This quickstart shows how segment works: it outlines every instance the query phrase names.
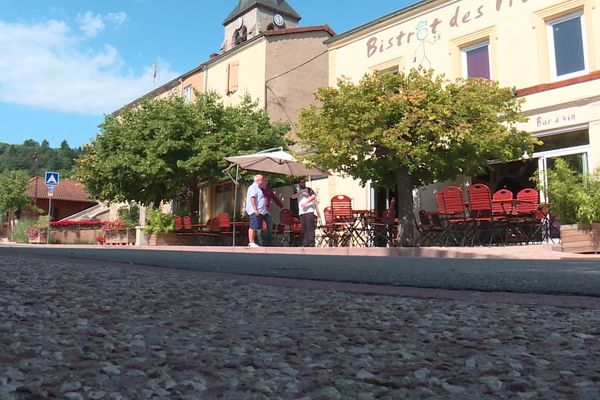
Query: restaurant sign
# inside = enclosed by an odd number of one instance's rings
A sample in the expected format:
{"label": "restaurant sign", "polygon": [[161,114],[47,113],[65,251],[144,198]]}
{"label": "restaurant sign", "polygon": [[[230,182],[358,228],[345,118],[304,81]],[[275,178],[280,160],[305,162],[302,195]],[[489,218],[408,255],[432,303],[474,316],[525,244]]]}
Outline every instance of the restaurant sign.
{"label": "restaurant sign", "polygon": [[529,116],[527,122],[518,124],[521,129],[533,133],[563,128],[578,125],[589,121],[587,114],[587,110],[575,107],[541,114],[537,114]]}
{"label": "restaurant sign", "polygon": [[443,28],[452,29],[459,28],[483,17],[487,14],[494,12],[494,2],[495,4],[495,12],[499,12],[507,8],[511,8],[517,4],[527,3],[529,0],[484,0],[484,4],[467,9],[460,4],[456,7],[452,17],[446,20],[442,19],[438,16],[434,16],[428,20],[424,20],[419,22],[414,30],[401,30],[396,32],[392,35],[385,37],[375,35],[369,38],[366,44],[367,56],[369,58],[379,53],[384,53],[393,48],[397,48],[415,44],[421,47],[427,44],[432,44],[441,38],[441,31]]}

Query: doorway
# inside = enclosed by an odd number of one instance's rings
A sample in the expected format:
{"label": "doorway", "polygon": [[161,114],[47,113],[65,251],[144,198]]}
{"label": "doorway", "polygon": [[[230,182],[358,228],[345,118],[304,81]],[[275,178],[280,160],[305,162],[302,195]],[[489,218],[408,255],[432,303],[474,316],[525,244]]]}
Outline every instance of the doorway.
{"label": "doorway", "polygon": [[538,154],[538,163],[539,179],[543,184],[543,189],[540,193],[540,202],[549,203],[552,201],[547,197],[548,177],[548,170],[552,169],[558,159],[562,159],[566,161],[570,168],[580,174],[587,174],[589,171],[589,146],[585,146],[581,148],[566,149]]}

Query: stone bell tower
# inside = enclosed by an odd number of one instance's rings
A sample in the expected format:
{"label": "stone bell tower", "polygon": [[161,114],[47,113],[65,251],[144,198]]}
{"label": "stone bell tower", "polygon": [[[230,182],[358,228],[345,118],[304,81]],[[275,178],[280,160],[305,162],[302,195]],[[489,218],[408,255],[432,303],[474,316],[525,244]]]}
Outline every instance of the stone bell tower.
{"label": "stone bell tower", "polygon": [[301,16],[284,0],[239,0],[238,4],[225,20],[223,24],[225,28],[225,39],[221,50],[225,52],[246,41],[268,30],[292,28],[298,27]]}

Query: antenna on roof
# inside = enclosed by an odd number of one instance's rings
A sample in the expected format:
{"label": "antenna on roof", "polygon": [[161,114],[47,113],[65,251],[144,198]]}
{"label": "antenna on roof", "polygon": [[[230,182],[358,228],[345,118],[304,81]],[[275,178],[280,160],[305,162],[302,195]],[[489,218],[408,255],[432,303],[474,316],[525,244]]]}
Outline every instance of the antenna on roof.
{"label": "antenna on roof", "polygon": [[156,86],[156,82],[159,72],[159,70],[160,64],[158,60],[154,63],[153,68],[153,84],[155,88]]}

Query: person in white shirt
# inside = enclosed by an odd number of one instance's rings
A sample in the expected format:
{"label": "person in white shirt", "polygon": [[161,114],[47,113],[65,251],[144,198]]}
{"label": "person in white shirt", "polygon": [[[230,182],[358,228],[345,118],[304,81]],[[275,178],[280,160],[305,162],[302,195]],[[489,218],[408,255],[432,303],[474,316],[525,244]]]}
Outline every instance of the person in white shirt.
{"label": "person in white shirt", "polygon": [[298,201],[299,214],[302,228],[303,247],[315,247],[315,216],[316,206],[315,202],[316,198],[316,194],[312,189],[307,187],[305,178],[299,181],[299,188],[298,192],[292,195],[292,199],[297,199]]}
{"label": "person in white shirt", "polygon": [[264,179],[262,175],[256,175],[254,178],[254,182],[248,189],[247,193],[245,210],[250,217],[250,224],[248,233],[249,243],[249,247],[255,248],[260,247],[256,242],[257,231],[262,230],[263,223],[266,212],[266,199],[261,188]]}

